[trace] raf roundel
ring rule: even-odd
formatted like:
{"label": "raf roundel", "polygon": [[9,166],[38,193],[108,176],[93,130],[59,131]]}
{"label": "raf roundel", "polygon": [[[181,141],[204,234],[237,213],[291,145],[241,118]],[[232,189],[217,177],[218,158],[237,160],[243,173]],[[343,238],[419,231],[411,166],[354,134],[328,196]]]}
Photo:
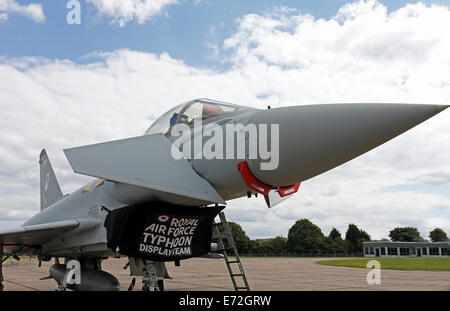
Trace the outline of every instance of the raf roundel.
{"label": "raf roundel", "polygon": [[166,215],[162,215],[158,217],[158,222],[161,223],[167,223],[169,221],[170,217]]}

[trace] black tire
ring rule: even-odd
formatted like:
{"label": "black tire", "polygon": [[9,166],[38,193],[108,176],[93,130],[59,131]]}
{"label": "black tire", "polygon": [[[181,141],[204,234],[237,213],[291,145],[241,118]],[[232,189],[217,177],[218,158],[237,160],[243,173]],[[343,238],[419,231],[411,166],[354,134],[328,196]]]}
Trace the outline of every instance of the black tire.
{"label": "black tire", "polygon": [[158,283],[159,291],[164,291],[164,281],[162,280],[158,280]]}

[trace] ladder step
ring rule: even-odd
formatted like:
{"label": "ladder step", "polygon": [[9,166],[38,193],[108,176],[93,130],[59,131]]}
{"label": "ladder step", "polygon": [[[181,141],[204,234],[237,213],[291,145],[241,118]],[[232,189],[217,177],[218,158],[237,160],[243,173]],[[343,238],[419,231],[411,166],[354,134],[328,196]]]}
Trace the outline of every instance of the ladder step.
{"label": "ladder step", "polygon": [[[228,268],[229,274],[233,282],[234,288],[236,291],[243,290],[250,291],[250,289],[241,263],[233,236],[231,230],[230,226],[228,224],[224,212],[219,213],[220,222],[216,223],[214,220],[213,225],[213,241],[218,243],[218,249],[214,250],[214,252],[221,252],[224,256],[225,261]],[[237,286],[236,282],[235,277],[242,277],[245,284],[244,286]],[[231,264],[236,263],[239,265],[239,269],[241,273],[233,273]],[[233,256],[233,260],[229,260],[229,255]],[[224,241],[228,242],[226,247]],[[226,252],[230,252],[228,255]]]}

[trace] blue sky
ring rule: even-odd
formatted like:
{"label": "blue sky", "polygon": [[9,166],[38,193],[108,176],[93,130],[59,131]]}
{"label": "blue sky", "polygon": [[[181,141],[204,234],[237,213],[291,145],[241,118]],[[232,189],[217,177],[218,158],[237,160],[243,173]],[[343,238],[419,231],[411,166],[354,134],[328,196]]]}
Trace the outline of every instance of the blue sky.
{"label": "blue sky", "polygon": [[[80,0],[81,8],[81,25],[69,25],[66,21],[66,16],[69,11],[66,7],[66,0],[19,1],[20,4],[41,3],[46,17],[45,23],[37,23],[18,14],[11,14],[8,21],[0,24],[0,55],[9,57],[38,56],[49,58],[69,59],[78,63],[90,61],[84,56],[95,51],[111,51],[121,48],[157,53],[167,52],[175,59],[183,60],[186,64],[203,67],[221,68],[227,65],[210,56],[214,53],[208,44],[219,45],[236,30],[236,20],[247,14],[261,14],[279,5],[297,9],[303,13],[308,13],[317,18],[329,18],[335,15],[338,9],[349,1],[341,0],[316,0],[312,1],[286,0],[272,0],[224,1],[203,0],[197,3],[190,0],[179,0],[178,4],[169,5],[163,9],[163,14],[153,17],[142,25],[133,20],[122,27],[111,22],[110,18],[100,15],[93,4]],[[378,2],[385,4],[390,12],[408,3],[414,3],[418,1],[392,0]],[[437,1],[421,1],[425,3],[445,4],[449,1],[439,0]]]}

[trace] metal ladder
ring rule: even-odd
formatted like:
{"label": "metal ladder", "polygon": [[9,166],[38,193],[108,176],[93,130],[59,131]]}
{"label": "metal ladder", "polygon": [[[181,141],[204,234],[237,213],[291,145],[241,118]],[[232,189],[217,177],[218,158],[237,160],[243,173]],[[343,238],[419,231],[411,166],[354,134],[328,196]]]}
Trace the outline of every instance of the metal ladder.
{"label": "metal ladder", "polygon": [[[250,292],[250,289],[238,252],[228,224],[224,212],[219,212],[220,223],[213,222],[213,233],[212,237],[213,241],[218,244],[218,249],[215,251],[222,253],[230,276],[234,287],[235,291],[245,290]],[[234,252],[235,259],[231,261],[226,250]],[[239,273],[234,273],[232,265],[236,263],[239,269]],[[241,277],[244,284],[243,285],[239,284],[236,280],[237,277]],[[224,239],[229,243],[225,247]]]}

